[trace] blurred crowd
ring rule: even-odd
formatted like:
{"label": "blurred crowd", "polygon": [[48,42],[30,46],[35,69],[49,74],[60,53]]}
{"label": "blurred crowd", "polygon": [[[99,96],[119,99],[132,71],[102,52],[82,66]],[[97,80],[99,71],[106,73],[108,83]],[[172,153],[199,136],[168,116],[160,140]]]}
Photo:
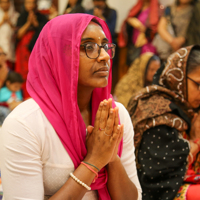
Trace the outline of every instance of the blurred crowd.
{"label": "blurred crowd", "polygon": [[[199,2],[195,0],[176,0],[172,5],[165,7],[157,0],[139,0],[130,10],[123,24],[119,33],[114,32],[116,28],[117,14],[116,10],[110,8],[106,0],[93,0],[94,9],[86,10],[82,5],[82,0],[69,0],[63,14],[74,13],[86,13],[94,15],[106,21],[112,35],[113,42],[117,44],[116,55],[113,61],[114,64],[113,91],[115,98],[126,106],[129,97],[139,89],[145,86],[150,85],[154,74],[161,63],[164,63],[168,56],[175,51],[184,46],[200,43],[199,27],[197,25],[199,17]],[[58,15],[58,11],[55,5],[52,4],[47,13],[37,10],[37,0],[24,0],[23,10],[20,14],[15,11],[13,0],[0,0],[0,92],[0,96],[1,110],[5,110],[1,114],[2,120],[7,112],[8,113],[21,101],[29,98],[25,85],[28,72],[28,62],[30,54],[38,37],[41,30],[46,23]],[[8,76],[12,72],[17,78],[8,81]],[[8,82],[12,84],[18,85],[18,87],[9,87]],[[16,96],[16,92],[21,93],[20,99]]]}

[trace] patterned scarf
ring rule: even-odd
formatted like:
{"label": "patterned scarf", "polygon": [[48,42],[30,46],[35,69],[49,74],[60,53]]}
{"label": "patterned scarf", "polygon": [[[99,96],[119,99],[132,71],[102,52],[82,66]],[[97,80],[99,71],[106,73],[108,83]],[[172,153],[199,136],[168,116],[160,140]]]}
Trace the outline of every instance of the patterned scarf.
{"label": "patterned scarf", "polygon": [[173,54],[168,58],[167,62],[164,66],[159,69],[154,78],[155,85],[150,86],[143,89],[138,93],[131,98],[128,105],[128,110],[130,114],[134,128],[135,132],[135,137],[134,139],[136,151],[136,158],[142,137],[143,133],[147,130],[153,127],[161,125],[166,125],[170,127],[174,128],[183,133],[189,129],[189,124],[185,120],[171,112],[172,110],[169,104],[173,103],[178,106],[187,117],[191,120],[194,114],[194,111],[191,106],[187,101],[187,75],[186,71],[188,58],[192,49],[196,48],[200,48],[199,46],[190,46],[179,50]]}

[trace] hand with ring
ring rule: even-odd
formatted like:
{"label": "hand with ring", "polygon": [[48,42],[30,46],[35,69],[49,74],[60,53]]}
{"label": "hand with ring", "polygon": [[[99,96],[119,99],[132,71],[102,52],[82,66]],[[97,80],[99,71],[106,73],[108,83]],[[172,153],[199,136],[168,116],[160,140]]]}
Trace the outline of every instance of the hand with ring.
{"label": "hand with ring", "polygon": [[119,125],[118,109],[116,106],[113,110],[112,105],[112,99],[108,99],[101,102],[100,104],[96,115],[94,127],[90,126],[87,128],[88,132],[87,139],[86,137],[87,154],[84,160],[88,162],[92,163],[96,166],[101,169],[102,168],[110,162],[114,161],[114,160],[117,156],[118,147],[121,140],[123,136],[123,125]]}

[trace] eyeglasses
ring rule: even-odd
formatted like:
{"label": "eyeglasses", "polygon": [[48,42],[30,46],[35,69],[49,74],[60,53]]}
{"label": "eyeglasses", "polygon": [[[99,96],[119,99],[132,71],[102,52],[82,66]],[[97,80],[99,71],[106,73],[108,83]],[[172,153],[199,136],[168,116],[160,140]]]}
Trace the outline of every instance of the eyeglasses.
{"label": "eyeglasses", "polygon": [[193,82],[198,86],[198,90],[200,91],[200,83],[198,83],[189,77],[186,77],[189,79]]}
{"label": "eyeglasses", "polygon": [[116,45],[112,43],[107,43],[103,45],[101,45],[101,46],[96,43],[90,42],[88,43],[87,43],[80,45],[80,46],[84,47],[87,57],[91,59],[95,59],[99,57],[101,51],[101,47],[102,48],[109,54],[111,59],[114,58],[115,54],[115,51]]}

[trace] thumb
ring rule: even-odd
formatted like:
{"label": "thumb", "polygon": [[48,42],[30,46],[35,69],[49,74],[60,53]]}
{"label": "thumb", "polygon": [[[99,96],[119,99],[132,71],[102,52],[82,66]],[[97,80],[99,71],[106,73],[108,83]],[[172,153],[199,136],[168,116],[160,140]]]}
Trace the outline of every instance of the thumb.
{"label": "thumb", "polygon": [[91,134],[94,128],[93,126],[89,125],[87,128],[88,135],[89,134]]}

